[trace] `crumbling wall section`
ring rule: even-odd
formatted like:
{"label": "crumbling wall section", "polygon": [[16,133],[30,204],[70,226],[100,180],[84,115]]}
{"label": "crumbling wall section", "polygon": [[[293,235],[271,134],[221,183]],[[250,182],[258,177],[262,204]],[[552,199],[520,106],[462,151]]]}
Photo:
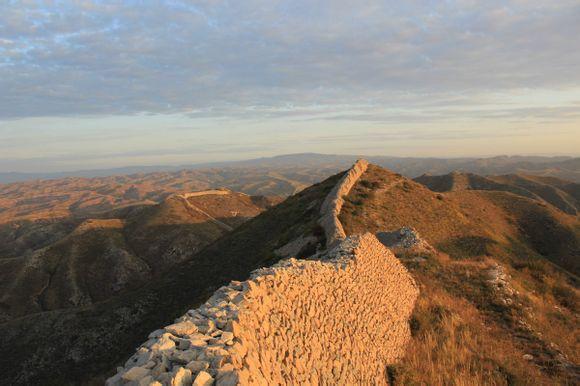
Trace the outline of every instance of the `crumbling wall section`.
{"label": "crumbling wall section", "polygon": [[387,384],[386,367],[401,358],[410,336],[408,321],[418,294],[415,282],[401,263],[373,234],[346,238],[317,260],[286,259],[271,267],[255,271],[249,281],[232,283],[221,288],[201,307],[190,311],[171,325],[154,332],[109,382],[111,386],[136,381],[149,385],[173,385],[182,380],[189,385],[197,379],[222,385],[307,384]]}
{"label": "crumbling wall section", "polygon": [[243,344],[243,357],[234,351],[232,361],[238,371],[240,384],[339,384],[343,385],[362,384],[387,384],[387,366],[401,358],[410,336],[408,321],[418,294],[414,281],[392,253],[371,234],[347,238],[320,260],[286,260],[277,266],[259,272],[245,298],[242,310],[239,314],[235,335]]}
{"label": "crumbling wall section", "polygon": [[326,244],[328,248],[332,247],[338,242],[346,237],[343,227],[338,217],[344,203],[343,197],[347,196],[350,191],[359,178],[368,169],[368,162],[362,158],[356,162],[345,174],[325,199],[320,209],[321,216],[318,223],[325,229],[326,240]]}

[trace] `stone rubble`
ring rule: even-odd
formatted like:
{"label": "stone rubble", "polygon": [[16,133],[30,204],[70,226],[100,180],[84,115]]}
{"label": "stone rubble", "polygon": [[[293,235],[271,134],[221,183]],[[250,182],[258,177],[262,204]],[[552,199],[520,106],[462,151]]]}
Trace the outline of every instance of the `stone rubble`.
{"label": "stone rubble", "polygon": [[510,277],[501,265],[494,263],[486,272],[488,285],[495,295],[494,301],[504,306],[509,306],[517,303],[521,306],[518,301],[518,291],[511,286]]}
{"label": "stone rubble", "polygon": [[392,232],[381,232],[377,233],[377,238],[387,247],[395,251],[411,251],[421,253],[434,253],[435,250],[426,240],[422,239],[418,231],[412,227],[404,227]]}

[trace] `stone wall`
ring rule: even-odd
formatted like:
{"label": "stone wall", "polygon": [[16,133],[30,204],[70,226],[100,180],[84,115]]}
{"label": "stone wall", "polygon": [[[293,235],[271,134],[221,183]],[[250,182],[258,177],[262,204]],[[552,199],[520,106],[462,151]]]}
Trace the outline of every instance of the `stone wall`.
{"label": "stone wall", "polygon": [[328,195],[322,205],[320,210],[321,216],[319,223],[325,231],[327,247],[331,247],[346,237],[343,227],[338,218],[344,202],[343,197],[347,196],[350,191],[359,178],[368,169],[368,161],[361,159],[356,162],[345,174],[338,183]]}
{"label": "stone wall", "polygon": [[256,284],[245,295],[246,300],[238,316],[239,326],[235,335],[243,344],[243,358],[235,351],[232,362],[238,370],[241,384],[387,384],[386,367],[402,357],[410,335],[408,322],[418,291],[412,278],[394,256],[371,234],[347,238],[319,260],[286,260],[273,268],[265,269],[254,280]]}
{"label": "stone wall", "polygon": [[[173,324],[150,334],[149,338],[113,377],[106,382],[110,385],[132,384],[139,385],[188,385],[343,384],[387,384],[386,367],[402,357],[410,335],[408,321],[418,294],[415,282],[401,263],[373,234],[336,238],[327,251],[307,260],[285,259],[271,267],[256,270],[246,282],[233,282],[221,288],[202,306],[188,312]],[[363,174],[357,172],[342,179],[327,206],[340,202],[345,191],[352,187],[354,175]],[[335,206],[323,212],[338,214]],[[359,168],[366,168],[366,163],[359,163]]]}

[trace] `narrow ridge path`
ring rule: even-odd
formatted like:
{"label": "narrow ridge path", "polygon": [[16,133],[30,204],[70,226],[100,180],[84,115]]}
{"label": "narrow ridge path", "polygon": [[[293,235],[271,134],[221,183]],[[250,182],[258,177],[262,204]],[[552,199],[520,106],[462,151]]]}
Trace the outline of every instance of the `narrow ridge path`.
{"label": "narrow ridge path", "polygon": [[198,212],[201,213],[207,217],[210,221],[228,231],[232,231],[234,228],[223,222],[218,220],[203,210],[192,204],[183,196],[182,195],[178,195],[179,198],[182,199],[187,208]]}

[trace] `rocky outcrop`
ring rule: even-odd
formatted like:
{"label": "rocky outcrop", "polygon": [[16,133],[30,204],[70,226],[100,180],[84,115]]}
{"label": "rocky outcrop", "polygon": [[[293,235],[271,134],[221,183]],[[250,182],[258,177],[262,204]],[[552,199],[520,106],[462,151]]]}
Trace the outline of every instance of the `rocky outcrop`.
{"label": "rocky outcrop", "polygon": [[366,169],[366,161],[359,161],[340,181],[325,202],[323,213],[328,219],[320,222],[325,229],[331,247],[309,259],[299,260],[292,258],[282,260],[273,266],[256,270],[246,282],[234,281],[219,290],[201,307],[189,311],[172,324],[150,334],[149,338],[113,377],[106,381],[108,385],[134,384],[143,385],[178,385],[355,384],[387,384],[387,366],[401,358],[410,336],[408,321],[418,294],[417,286],[403,265],[372,233],[346,238],[338,217],[343,197]]}
{"label": "rocky outcrop", "polygon": [[418,253],[435,253],[435,249],[425,240],[420,235],[417,230],[412,227],[404,227],[392,232],[379,232],[376,236],[384,245],[391,249],[396,253],[406,251]]}
{"label": "rocky outcrop", "polygon": [[351,169],[349,169],[329,194],[323,203],[320,210],[321,216],[319,223],[325,230],[326,240],[327,247],[331,247],[346,237],[343,227],[338,217],[342,208],[344,202],[343,197],[347,195],[360,177],[366,170],[368,166],[368,161],[360,159],[356,162]]}

